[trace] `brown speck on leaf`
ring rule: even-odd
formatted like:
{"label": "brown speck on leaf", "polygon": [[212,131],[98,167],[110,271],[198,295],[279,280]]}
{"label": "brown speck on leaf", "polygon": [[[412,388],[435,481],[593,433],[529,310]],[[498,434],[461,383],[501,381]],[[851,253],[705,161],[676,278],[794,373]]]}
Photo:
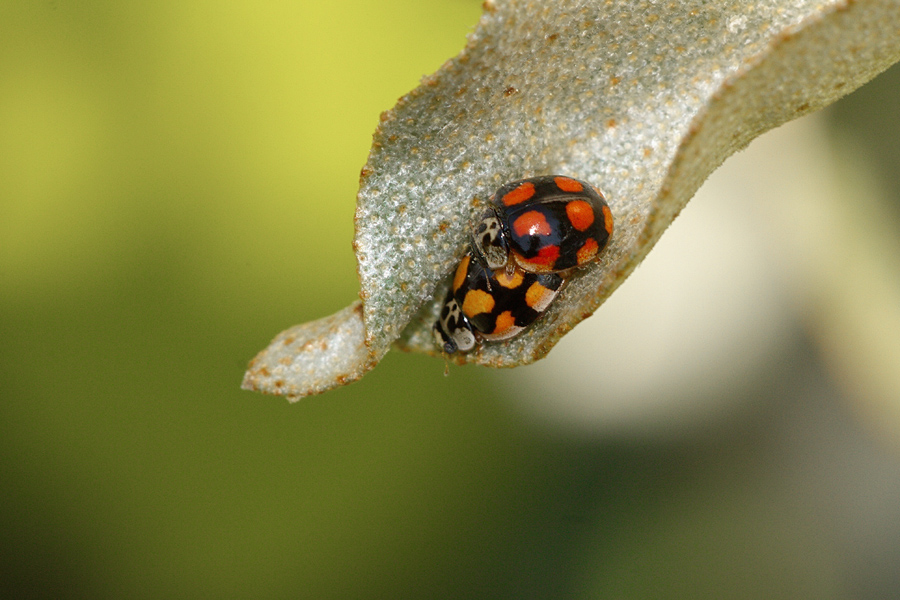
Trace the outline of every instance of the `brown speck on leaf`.
{"label": "brown speck on leaf", "polygon": [[549,41],[554,41],[558,38],[559,34],[558,33],[554,33],[549,35],[545,38]]}
{"label": "brown speck on leaf", "polygon": [[608,128],[612,128],[616,127],[617,123],[615,119],[611,118],[610,118],[605,123]]}
{"label": "brown speck on leaf", "polygon": [[515,94],[519,91],[516,87],[510,86],[504,90],[504,94],[507,98],[508,97]]}

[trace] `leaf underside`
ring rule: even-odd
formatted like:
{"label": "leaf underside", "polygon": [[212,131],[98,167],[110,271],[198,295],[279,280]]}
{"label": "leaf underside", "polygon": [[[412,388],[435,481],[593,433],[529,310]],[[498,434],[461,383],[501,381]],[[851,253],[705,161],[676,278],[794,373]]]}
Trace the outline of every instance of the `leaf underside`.
{"label": "leaf underside", "polygon": [[[286,355],[282,348],[277,360],[295,360],[287,393],[256,377],[246,388],[295,397],[318,392],[361,377],[394,345],[405,350],[437,354],[431,331],[454,267],[467,248],[469,227],[484,204],[502,183],[536,175],[563,174],[591,182],[605,194],[615,218],[615,234],[598,262],[576,273],[545,315],[519,336],[501,343],[485,343],[471,353],[453,356],[454,361],[505,367],[527,364],[544,356],[564,333],[591,314],[637,265],[705,179],[727,157],[767,130],[824,106],[855,89],[900,59],[900,0],[870,0],[821,2],[772,0],[750,3],[553,0],[497,1],[489,4],[464,50],[382,115],[358,193],[355,242],[363,307],[334,314],[345,325],[323,334],[314,323],[294,327],[324,340],[329,349]],[[332,337],[346,331],[365,337],[342,345]],[[259,365],[279,343],[278,338],[254,360]],[[351,347],[350,357],[336,354]]]}

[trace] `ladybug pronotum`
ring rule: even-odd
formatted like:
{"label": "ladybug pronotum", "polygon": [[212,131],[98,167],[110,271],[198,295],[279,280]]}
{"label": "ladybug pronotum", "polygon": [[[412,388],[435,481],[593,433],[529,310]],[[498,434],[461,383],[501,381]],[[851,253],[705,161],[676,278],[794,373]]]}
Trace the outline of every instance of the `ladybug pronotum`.
{"label": "ladybug pronotum", "polygon": [[613,222],[610,210],[602,194],[588,183],[564,176],[544,176],[512,182],[501,187],[492,198],[491,204],[474,228],[472,240],[472,249],[477,259],[492,270],[514,264],[524,270],[533,273],[562,272],[585,265],[594,260],[607,243],[613,231]]}
{"label": "ladybug pronotum", "polygon": [[516,335],[536,320],[550,305],[560,290],[564,282],[563,278],[554,273],[530,273],[515,267],[510,275],[506,267],[491,271],[468,254],[460,261],[434,330],[435,339],[442,351],[449,354],[458,351],[470,351],[476,344],[476,330],[480,338],[491,341],[507,339]]}

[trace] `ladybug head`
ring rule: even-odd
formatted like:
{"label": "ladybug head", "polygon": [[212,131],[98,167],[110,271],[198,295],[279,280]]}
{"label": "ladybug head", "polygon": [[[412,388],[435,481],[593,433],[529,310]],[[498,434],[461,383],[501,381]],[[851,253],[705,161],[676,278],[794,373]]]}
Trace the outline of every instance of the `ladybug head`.
{"label": "ladybug head", "polygon": [[458,303],[452,295],[452,291],[448,295],[439,317],[433,328],[433,332],[436,343],[443,353],[452,354],[458,351],[466,352],[473,349],[476,341],[474,331],[468,320],[462,312]]}
{"label": "ladybug head", "polygon": [[472,238],[472,249],[478,261],[490,269],[495,270],[505,266],[509,261],[509,251],[506,234],[503,230],[502,221],[494,208],[489,208],[483,214],[473,229]]}
{"label": "ladybug head", "polygon": [[454,342],[441,327],[439,323],[435,323],[433,327],[433,332],[435,343],[443,354],[452,354],[456,352],[458,348]]}

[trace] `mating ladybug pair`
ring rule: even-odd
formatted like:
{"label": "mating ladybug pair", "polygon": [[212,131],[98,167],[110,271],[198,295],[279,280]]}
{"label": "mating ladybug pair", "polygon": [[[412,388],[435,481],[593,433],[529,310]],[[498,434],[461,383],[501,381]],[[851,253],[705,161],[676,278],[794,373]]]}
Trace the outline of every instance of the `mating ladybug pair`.
{"label": "mating ladybug pair", "polygon": [[508,183],[499,189],[473,231],[471,249],[460,262],[434,330],[436,343],[446,354],[474,349],[480,338],[490,341],[507,339],[516,335],[533,322],[550,306],[572,271],[593,261],[607,243],[613,229],[612,214],[601,193],[586,183],[564,176],[545,176]]}

